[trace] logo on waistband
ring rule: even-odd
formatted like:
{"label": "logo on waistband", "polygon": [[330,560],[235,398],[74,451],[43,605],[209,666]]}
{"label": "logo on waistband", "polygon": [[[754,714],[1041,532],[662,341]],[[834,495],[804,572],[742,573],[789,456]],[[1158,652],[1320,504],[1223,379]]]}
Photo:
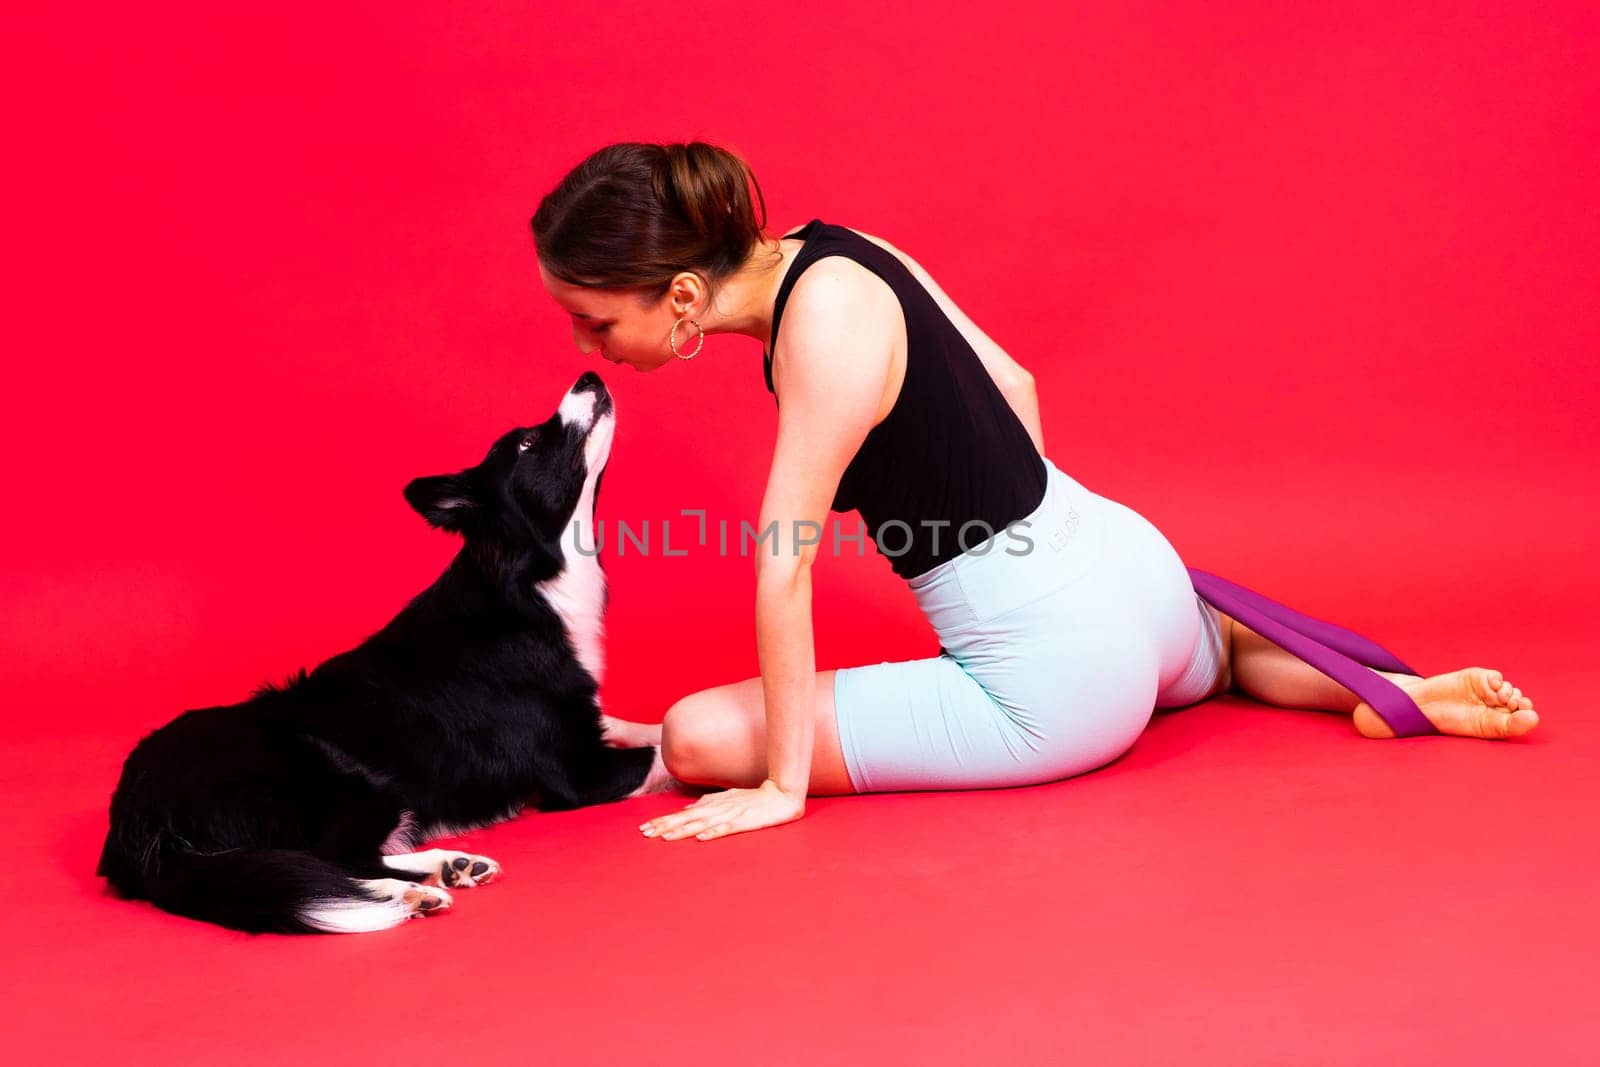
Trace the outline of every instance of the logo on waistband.
{"label": "logo on waistband", "polygon": [[1053,551],[1059,552],[1066,548],[1069,542],[1075,534],[1079,526],[1079,516],[1075,509],[1069,507],[1068,513],[1060,526],[1050,536],[1048,543]]}

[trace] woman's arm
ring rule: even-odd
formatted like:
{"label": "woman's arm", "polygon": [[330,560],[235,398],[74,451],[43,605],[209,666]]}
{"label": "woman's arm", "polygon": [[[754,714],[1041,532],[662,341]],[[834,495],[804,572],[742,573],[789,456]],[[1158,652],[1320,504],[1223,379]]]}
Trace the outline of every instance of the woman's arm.
{"label": "woman's arm", "polygon": [[830,260],[816,264],[795,284],[783,323],[783,345],[773,363],[774,390],[781,399],[773,463],[760,513],[758,532],[778,525],[777,555],[764,548],[757,555],[756,627],[768,732],[768,775],[783,791],[803,797],[809,784],[815,721],[815,664],[811,604],[811,571],[820,545],[796,546],[799,539],[821,542],[825,523],[843,473],[877,419],[889,378],[891,352],[898,324],[892,291],[857,276],[865,269],[847,261]]}
{"label": "woman's arm", "polygon": [[1000,386],[1000,391],[1019,418],[1041,456],[1045,455],[1042,437],[1042,425],[1039,412],[1037,393],[1032,375],[1018,367],[1019,376],[1008,386]]}
{"label": "woman's arm", "polygon": [[651,821],[657,832],[667,836],[678,826],[699,821],[707,828],[695,836],[704,840],[790,821],[803,816],[815,741],[816,671],[813,633],[811,572],[825,531],[825,523],[843,473],[878,418],[889,382],[892,349],[901,329],[895,294],[862,266],[849,261],[830,259],[817,262],[795,284],[782,323],[782,344],[774,348],[773,387],[780,398],[777,441],[757,525],[756,629],[768,741],[766,780],[756,789],[730,789],[704,796],[683,811]]}

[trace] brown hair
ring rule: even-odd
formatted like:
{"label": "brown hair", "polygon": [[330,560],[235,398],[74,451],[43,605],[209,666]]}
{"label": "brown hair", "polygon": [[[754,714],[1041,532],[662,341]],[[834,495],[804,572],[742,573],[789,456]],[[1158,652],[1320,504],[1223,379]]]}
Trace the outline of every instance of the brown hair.
{"label": "brown hair", "polygon": [[702,274],[711,287],[738,270],[764,236],[767,208],[751,168],[734,152],[698,141],[667,144],[628,142],[603,147],[576,165],[540,203],[531,221],[539,259],[549,273],[568,284],[598,288],[640,289],[645,300],[660,299],[674,275],[686,270]]}

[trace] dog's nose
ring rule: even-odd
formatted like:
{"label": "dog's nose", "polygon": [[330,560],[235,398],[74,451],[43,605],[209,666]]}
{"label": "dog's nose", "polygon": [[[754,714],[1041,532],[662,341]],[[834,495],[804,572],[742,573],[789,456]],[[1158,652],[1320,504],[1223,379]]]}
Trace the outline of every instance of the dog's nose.
{"label": "dog's nose", "polygon": [[614,414],[614,405],[609,393],[599,375],[593,371],[586,371],[576,381],[571,391],[574,394],[593,394],[594,398],[593,412],[596,418]]}

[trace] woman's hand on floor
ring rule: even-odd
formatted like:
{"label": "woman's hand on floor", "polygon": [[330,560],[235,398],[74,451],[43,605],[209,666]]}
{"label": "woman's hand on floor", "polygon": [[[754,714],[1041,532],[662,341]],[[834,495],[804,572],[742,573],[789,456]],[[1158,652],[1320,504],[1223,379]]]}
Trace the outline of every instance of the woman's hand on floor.
{"label": "woman's hand on floor", "polygon": [[639,827],[645,836],[673,840],[691,836],[703,840],[774,826],[802,818],[805,808],[805,796],[785,792],[770,778],[755,788],[735,788],[703,795],[682,811],[650,820]]}

